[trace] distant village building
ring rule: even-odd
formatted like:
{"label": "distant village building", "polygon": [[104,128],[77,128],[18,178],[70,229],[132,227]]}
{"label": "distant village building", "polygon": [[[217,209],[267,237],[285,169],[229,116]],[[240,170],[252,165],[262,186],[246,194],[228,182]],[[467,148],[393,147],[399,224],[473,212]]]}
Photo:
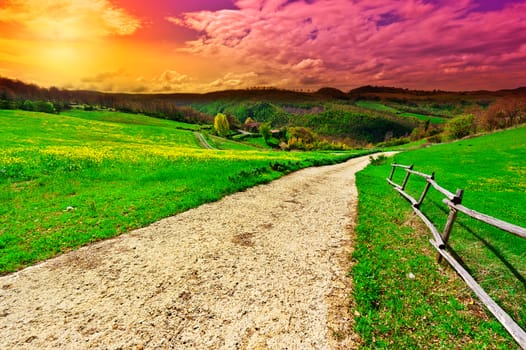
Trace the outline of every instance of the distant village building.
{"label": "distant village building", "polygon": [[258,122],[249,122],[251,123],[246,123],[243,125],[243,129],[248,132],[254,133],[258,133],[259,131],[259,127],[260,127],[262,123]]}

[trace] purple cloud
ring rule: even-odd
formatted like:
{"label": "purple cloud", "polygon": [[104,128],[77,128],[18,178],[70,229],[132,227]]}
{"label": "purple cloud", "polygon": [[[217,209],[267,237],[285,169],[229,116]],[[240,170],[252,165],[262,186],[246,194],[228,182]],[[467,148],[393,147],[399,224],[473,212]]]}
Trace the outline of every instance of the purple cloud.
{"label": "purple cloud", "polygon": [[413,88],[468,89],[514,87],[526,83],[526,1],[509,2],[505,7],[481,11],[482,3],[471,0],[411,1],[381,0],[354,1],[342,0],[295,1],[287,0],[237,0],[235,10],[191,12],[170,20],[176,24],[197,31],[200,38],[186,43],[183,51],[213,59],[224,64],[260,74],[271,72],[275,81],[290,87],[300,87],[304,84],[315,86],[325,84],[347,89],[362,84],[402,85]]}

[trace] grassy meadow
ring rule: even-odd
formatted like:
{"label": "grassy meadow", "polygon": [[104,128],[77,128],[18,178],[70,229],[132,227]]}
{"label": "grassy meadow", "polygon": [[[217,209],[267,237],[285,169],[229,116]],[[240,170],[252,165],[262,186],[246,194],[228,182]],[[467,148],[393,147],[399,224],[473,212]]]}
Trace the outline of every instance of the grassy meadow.
{"label": "grassy meadow", "polygon": [[267,182],[293,170],[314,165],[330,164],[356,156],[360,152],[347,152],[342,154],[262,151],[247,145],[233,151],[232,142],[222,141],[230,150],[203,150],[192,131],[200,126],[123,113],[98,111],[92,112],[74,110],[58,115],[12,110],[0,110],[0,274],[5,274],[92,242],[117,235],[210,201],[257,184]]}
{"label": "grassy meadow", "polygon": [[[435,172],[436,182],[452,192],[459,188],[465,189],[463,204],[470,208],[526,228],[526,126],[485,136],[401,153],[381,164],[371,166],[356,176],[360,197],[357,233],[357,247],[352,259],[355,263],[351,272],[355,285],[356,328],[363,340],[365,348],[415,348],[444,349],[459,348],[478,349],[482,348],[499,349],[519,348],[506,331],[480,303],[460,278],[446,265],[441,266],[436,263],[436,252],[429,243],[430,232],[413,213],[409,205],[385,180],[389,175],[392,162],[415,165],[415,170],[427,173]],[[524,263],[526,256],[526,240],[493,228],[459,213],[449,241],[452,249],[479,283],[522,327],[526,329],[526,271]],[[431,189],[421,208],[441,232],[447,219],[448,209],[442,202],[442,195]],[[409,193],[418,198],[424,186],[424,180],[412,175],[406,188]],[[404,173],[397,169],[396,182],[401,183]]]}

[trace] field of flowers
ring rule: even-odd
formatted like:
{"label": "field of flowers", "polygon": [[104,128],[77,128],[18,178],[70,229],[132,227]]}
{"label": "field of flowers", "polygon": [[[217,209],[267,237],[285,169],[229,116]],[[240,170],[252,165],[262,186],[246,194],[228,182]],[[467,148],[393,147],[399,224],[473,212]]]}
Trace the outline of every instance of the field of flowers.
{"label": "field of flowers", "polygon": [[288,172],[307,166],[329,164],[356,156],[361,152],[348,152],[339,154],[237,150],[220,151],[202,149],[191,130],[195,130],[196,126],[122,113],[73,111],[57,115],[19,111],[0,110],[0,273],[7,273],[92,242],[121,234],[163,218],[257,184],[270,181]]}

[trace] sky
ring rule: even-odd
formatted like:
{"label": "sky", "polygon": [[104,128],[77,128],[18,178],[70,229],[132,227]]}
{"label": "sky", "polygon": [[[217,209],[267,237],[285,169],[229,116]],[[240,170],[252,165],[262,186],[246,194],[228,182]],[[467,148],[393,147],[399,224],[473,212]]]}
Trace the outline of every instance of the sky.
{"label": "sky", "polygon": [[200,92],[268,86],[309,91],[328,86],[346,91],[364,85],[389,86],[429,90],[493,90],[526,86],[526,0],[191,0],[0,0],[0,76],[17,79],[46,87],[95,90],[110,92]]}

